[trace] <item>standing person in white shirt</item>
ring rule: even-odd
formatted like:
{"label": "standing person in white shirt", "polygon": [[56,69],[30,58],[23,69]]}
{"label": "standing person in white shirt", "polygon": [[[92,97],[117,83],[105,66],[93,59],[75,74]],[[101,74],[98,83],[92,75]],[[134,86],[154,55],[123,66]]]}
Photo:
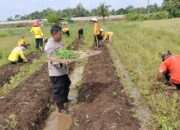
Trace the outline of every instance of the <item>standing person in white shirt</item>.
{"label": "standing person in white shirt", "polygon": [[[53,89],[53,97],[56,104],[58,108],[59,112],[61,112],[65,110],[64,104],[68,102],[68,96],[70,88],[71,81],[68,75],[68,65],[69,63],[63,60],[62,61],[61,63],[57,63],[52,61],[49,59],[48,63],[48,67],[49,75],[52,85]],[[45,51],[48,55],[49,56],[53,54],[57,49],[60,49],[64,47],[64,46],[62,42],[62,29],[60,26],[56,25],[52,26],[52,27],[50,31],[51,33],[51,39],[50,37],[45,47]]]}

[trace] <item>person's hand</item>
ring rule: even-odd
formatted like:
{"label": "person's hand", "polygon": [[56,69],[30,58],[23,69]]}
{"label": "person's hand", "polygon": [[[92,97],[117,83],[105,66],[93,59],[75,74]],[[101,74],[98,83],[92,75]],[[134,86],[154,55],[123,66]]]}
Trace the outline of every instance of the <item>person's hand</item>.
{"label": "person's hand", "polygon": [[63,64],[68,65],[74,62],[71,60],[63,60]]}
{"label": "person's hand", "polygon": [[29,61],[27,59],[23,61],[26,63]]}
{"label": "person's hand", "polygon": [[67,60],[61,59],[60,62],[62,64],[67,64],[69,62]]}

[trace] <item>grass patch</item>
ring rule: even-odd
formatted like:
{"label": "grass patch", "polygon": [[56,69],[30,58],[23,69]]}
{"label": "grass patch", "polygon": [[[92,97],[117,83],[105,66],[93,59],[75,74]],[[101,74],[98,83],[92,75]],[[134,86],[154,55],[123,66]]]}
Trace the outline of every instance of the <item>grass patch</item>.
{"label": "grass patch", "polygon": [[179,123],[180,119],[179,118],[180,114],[178,106],[180,105],[180,99],[178,93],[174,92],[171,98],[165,95],[164,85],[156,81],[156,75],[158,71],[159,65],[161,61],[159,54],[161,52],[169,49],[176,54],[180,54],[180,39],[179,37],[180,33],[180,29],[175,29],[180,23],[180,19],[175,19],[173,20],[147,21],[148,22],[113,22],[113,24],[106,24],[106,28],[107,28],[115,33],[114,37],[114,41],[112,46],[114,51],[115,51],[121,60],[125,67],[128,72],[131,79],[136,85],[139,89],[141,93],[145,98],[153,113],[153,117],[154,121],[152,124],[157,128],[163,130],[169,130],[180,129]]}

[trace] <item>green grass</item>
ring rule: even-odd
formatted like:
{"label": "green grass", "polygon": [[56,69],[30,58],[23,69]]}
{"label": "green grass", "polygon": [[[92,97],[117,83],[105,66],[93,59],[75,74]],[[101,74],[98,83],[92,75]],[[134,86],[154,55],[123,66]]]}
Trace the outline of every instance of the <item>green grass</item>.
{"label": "green grass", "polygon": [[[156,128],[163,130],[172,130],[170,129],[176,130],[180,129],[180,113],[179,108],[180,102],[180,98],[177,93],[173,93],[172,97],[165,96],[164,91],[164,85],[156,81],[156,75],[158,71],[159,65],[161,61],[159,53],[163,51],[170,50],[176,54],[180,54],[180,29],[177,28],[180,24],[180,19],[174,19],[172,20],[149,21],[143,22],[113,22],[113,24],[106,24],[107,29],[114,32],[113,43],[113,48],[116,53],[119,57],[127,70],[131,79],[136,85],[139,89],[141,93],[145,98],[153,113],[154,124]],[[154,92],[154,88],[159,88],[157,89]]]}

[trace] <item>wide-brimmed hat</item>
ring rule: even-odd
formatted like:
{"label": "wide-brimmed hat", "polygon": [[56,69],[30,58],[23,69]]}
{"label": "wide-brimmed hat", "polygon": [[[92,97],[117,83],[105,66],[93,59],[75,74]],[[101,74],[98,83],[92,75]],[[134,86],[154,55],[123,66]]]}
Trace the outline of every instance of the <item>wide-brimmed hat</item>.
{"label": "wide-brimmed hat", "polygon": [[91,19],[91,21],[96,22],[99,20],[95,17]]}
{"label": "wide-brimmed hat", "polygon": [[99,30],[102,32],[104,32],[104,29],[102,28]]}

